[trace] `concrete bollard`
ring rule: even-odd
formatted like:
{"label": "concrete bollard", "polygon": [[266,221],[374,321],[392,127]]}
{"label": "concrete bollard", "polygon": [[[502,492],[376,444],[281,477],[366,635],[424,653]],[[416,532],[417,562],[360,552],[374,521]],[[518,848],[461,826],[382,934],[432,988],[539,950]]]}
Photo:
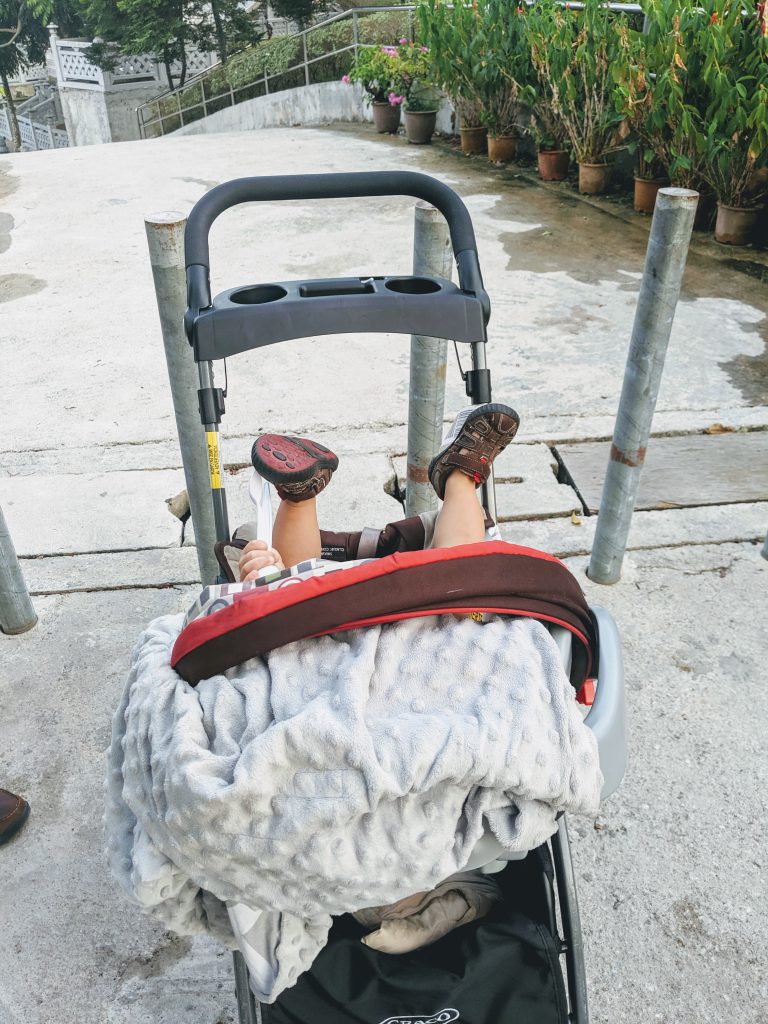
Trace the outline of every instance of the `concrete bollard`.
{"label": "concrete bollard", "polygon": [[219,572],[213,548],[216,538],[206,443],[198,408],[197,390],[199,383],[195,362],[184,330],[183,319],[187,306],[184,249],[184,233],[186,218],[180,213],[164,212],[145,217],[145,224],[180,448],[195,535],[199,568],[203,584],[212,583]]}
{"label": "concrete bollard", "polygon": [[[406,499],[406,514],[410,516],[438,508],[438,499],[429,482],[427,473],[429,464],[439,447],[442,436],[447,356],[447,340],[413,335],[411,339]],[[415,206],[413,274],[419,276],[436,276],[450,279],[453,262],[453,256],[447,223],[439,211],[425,201],[418,201]]]}
{"label": "concrete bollard", "polygon": [[10,635],[20,634],[33,628],[38,620],[22,575],[12,540],[1,507],[0,510],[0,631]]}
{"label": "concrete bollard", "polygon": [[601,499],[594,542],[587,574],[591,580],[605,585],[619,580],[658,393],[667,348],[684,270],[698,198],[698,192],[677,188],[664,188],[659,191],[654,212],[610,456]]}

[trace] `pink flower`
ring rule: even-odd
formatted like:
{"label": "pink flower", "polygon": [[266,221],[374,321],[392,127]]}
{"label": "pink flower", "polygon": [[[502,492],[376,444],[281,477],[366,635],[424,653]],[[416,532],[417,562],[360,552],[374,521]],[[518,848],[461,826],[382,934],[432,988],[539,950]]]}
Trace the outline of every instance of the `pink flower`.
{"label": "pink flower", "polygon": [[342,76],[341,81],[345,84],[350,84],[351,79],[350,78],[349,74],[346,74]]}
{"label": "pink flower", "polygon": [[388,101],[391,106],[397,106],[403,103],[404,97],[393,92],[390,92],[388,96]]}
{"label": "pink flower", "polygon": [[382,46],[382,52],[388,56],[397,56],[397,49],[392,46]]}
{"label": "pink flower", "polygon": [[420,52],[425,53],[429,52],[428,48],[424,46],[420,46],[422,47],[419,47]]}
{"label": "pink flower", "polygon": [[404,45],[408,44],[409,40],[405,37],[403,37],[399,39],[399,43],[400,45]]}

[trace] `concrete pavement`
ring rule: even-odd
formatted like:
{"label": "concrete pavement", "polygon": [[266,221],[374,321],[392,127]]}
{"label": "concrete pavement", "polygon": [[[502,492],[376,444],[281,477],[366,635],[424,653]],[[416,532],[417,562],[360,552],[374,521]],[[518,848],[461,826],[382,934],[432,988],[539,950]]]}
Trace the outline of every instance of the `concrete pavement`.
{"label": "concrete pavement", "polygon": [[[131,644],[148,618],[189,605],[196,577],[196,557],[164,501],[183,487],[142,217],[159,209],[188,209],[212,184],[246,174],[409,168],[437,174],[460,192],[474,218],[484,276],[494,307],[489,352],[495,395],[514,404],[524,421],[518,439],[499,464],[499,505],[505,537],[565,556],[592,600],[614,611],[625,643],[630,713],[631,772],[596,820],[572,823],[594,1022],[765,1023],[768,991],[760,965],[768,961],[768,901],[765,884],[766,701],[763,636],[768,566],[758,555],[768,522],[768,500],[636,513],[624,577],[614,588],[599,588],[583,577],[596,519],[570,514],[581,507],[577,492],[554,476],[556,442],[604,439],[611,433],[647,235],[647,220],[622,220],[604,208],[441,150],[412,147],[359,130],[276,130],[16,155],[0,159],[0,299],[3,303],[0,392],[7,425],[0,443],[0,498],[41,621],[23,637],[0,637],[0,785],[25,793],[33,807],[29,824],[0,856],[0,1024],[224,1023],[236,1019],[228,956],[206,940],[173,939],[122,901],[101,856],[101,786],[111,710],[118,700]],[[354,528],[397,518],[400,508],[382,487],[402,466],[407,408],[407,339],[338,337],[300,342],[230,360],[224,451],[233,521],[247,517],[245,464],[253,435],[266,428],[307,431],[333,443],[343,462],[323,505],[324,525]],[[768,294],[706,243],[695,243],[670,344],[654,432],[696,434],[713,423],[760,432],[768,427]],[[413,202],[388,200],[279,205],[231,211],[218,220],[211,237],[213,291],[236,284],[301,276],[409,272]],[[459,375],[449,366],[447,409],[463,405]]]}

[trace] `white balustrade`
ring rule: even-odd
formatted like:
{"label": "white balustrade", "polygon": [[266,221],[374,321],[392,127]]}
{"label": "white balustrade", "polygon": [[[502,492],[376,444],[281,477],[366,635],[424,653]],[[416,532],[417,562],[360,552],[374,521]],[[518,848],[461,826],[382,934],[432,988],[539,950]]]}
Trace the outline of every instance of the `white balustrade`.
{"label": "white balustrade", "polygon": [[86,42],[56,40],[55,44],[58,52],[58,67],[60,71],[60,83],[68,85],[90,88],[104,88],[104,78],[102,70],[88,60],[84,51],[91,45]]}
{"label": "white balustrade", "polygon": [[[50,33],[51,50],[49,63],[60,85],[73,88],[108,90],[150,83],[155,83],[164,88],[168,85],[164,66],[159,64],[149,55],[122,55],[112,72],[103,71],[89,61],[84,53],[92,43],[84,41],[58,39],[54,28]],[[211,66],[211,55],[191,49],[187,53],[187,74],[197,74]],[[171,65],[171,72],[174,78],[180,78],[181,65],[178,61]]]}
{"label": "white balustrade", "polygon": [[[41,124],[23,116],[17,116],[22,147],[29,150],[45,150],[57,148],[67,148],[69,144],[68,132],[55,128],[49,124]],[[12,134],[9,115],[7,109],[0,107],[0,137],[11,140]]]}

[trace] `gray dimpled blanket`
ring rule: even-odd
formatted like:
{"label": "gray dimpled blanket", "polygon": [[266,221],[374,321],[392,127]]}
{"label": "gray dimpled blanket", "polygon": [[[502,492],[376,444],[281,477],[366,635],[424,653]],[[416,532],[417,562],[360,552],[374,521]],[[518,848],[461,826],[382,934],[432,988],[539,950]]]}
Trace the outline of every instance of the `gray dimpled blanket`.
{"label": "gray dimpled blanket", "polygon": [[326,941],[332,915],[385,904],[428,889],[465,866],[476,842],[488,827],[509,852],[533,849],[555,832],[557,812],[596,813],[602,781],[595,739],[583,721],[553,639],[539,622],[498,617],[484,624],[452,615],[420,618],[296,642],[190,688],[170,667],[170,655],[184,616],[153,620],[134,647],[129,680],[114,718],[106,787],[106,827],[110,867],[123,888],[141,906],[179,934],[210,931],[232,944],[225,904],[254,908],[260,920],[249,939],[268,968],[255,985],[259,998],[268,1003],[307,969]]}

